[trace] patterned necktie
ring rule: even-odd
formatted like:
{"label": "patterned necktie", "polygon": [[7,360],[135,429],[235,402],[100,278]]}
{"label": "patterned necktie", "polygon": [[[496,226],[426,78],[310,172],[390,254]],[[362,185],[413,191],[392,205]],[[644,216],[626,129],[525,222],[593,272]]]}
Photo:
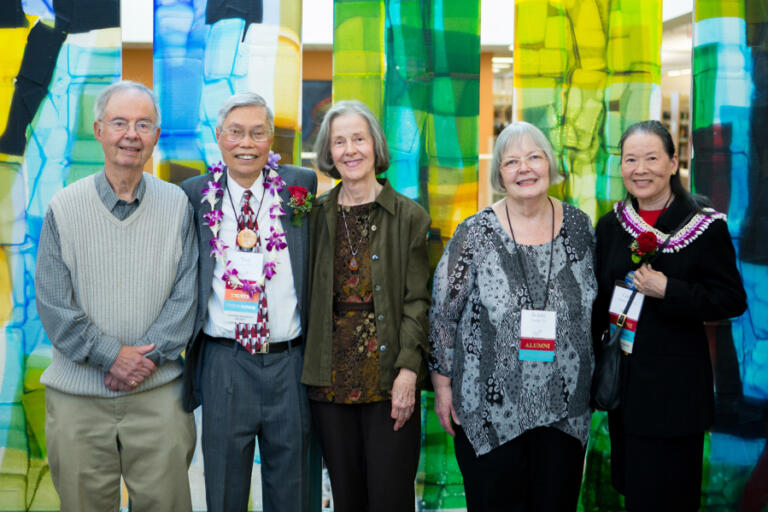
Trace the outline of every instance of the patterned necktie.
{"label": "patterned necktie", "polygon": [[[259,295],[259,305],[256,324],[235,323],[235,338],[249,353],[254,354],[258,353],[264,344],[269,338],[270,332],[266,293],[262,291]],[[257,217],[258,212],[254,212],[250,204],[253,193],[247,188],[243,194],[241,210],[238,220],[238,249],[242,251],[257,252],[261,245]],[[243,249],[240,239],[245,229],[255,233],[255,245]]]}

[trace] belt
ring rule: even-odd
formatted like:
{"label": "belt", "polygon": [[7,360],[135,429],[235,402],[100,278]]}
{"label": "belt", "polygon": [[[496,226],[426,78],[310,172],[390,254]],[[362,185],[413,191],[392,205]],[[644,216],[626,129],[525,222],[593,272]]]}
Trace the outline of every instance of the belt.
{"label": "belt", "polygon": [[333,300],[333,311],[336,313],[344,313],[350,311],[357,311],[374,312],[374,304],[372,301],[366,302],[353,302]]}
{"label": "belt", "polygon": [[[302,344],[302,340],[300,336],[289,341],[279,342],[266,342],[262,344],[261,348],[256,354],[280,353],[286,351],[289,347],[292,348],[296,347]],[[230,347],[233,345],[237,345],[245,350],[237,341],[229,338],[213,337],[203,333],[206,339]]]}

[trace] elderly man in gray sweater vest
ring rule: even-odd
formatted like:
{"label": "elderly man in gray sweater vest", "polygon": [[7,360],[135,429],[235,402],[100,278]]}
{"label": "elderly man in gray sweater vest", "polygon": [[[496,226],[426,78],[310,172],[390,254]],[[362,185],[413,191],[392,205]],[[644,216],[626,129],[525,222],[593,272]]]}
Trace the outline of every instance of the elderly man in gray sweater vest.
{"label": "elderly man in gray sweater vest", "polygon": [[120,476],[124,476],[134,512],[192,510],[187,472],[196,440],[193,416],[182,409],[181,396],[182,353],[195,321],[198,250],[191,207],[181,189],[142,172],[160,135],[159,116],[155,95],[143,85],[125,81],[108,86],[96,100],[94,132],[105,153],[104,170],[64,188],[52,198],[41,232],[35,279],[38,313],[53,347],[51,364],[40,379],[46,386],[46,439],[52,479],[61,499],[61,511],[117,511],[120,501]]}

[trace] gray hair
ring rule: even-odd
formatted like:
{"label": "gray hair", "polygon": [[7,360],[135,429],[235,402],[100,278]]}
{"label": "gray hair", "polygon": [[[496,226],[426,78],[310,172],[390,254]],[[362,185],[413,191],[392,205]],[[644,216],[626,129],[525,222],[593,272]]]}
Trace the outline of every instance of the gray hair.
{"label": "gray hair", "polygon": [[106,107],[109,101],[114,94],[128,90],[135,90],[146,94],[152,101],[156,118],[154,122],[156,126],[160,126],[161,119],[159,106],[157,97],[151,89],[140,83],[128,80],[121,80],[110,85],[101,91],[94,104],[94,120],[98,121],[102,121],[105,114]]}
{"label": "gray hair", "polygon": [[390,162],[390,155],[382,127],[370,109],[362,102],[355,100],[344,100],[336,103],[326,114],[319,129],[314,147],[316,155],[316,164],[321,173],[335,179],[342,179],[333,162],[331,152],[331,125],[335,118],[347,114],[358,114],[366,120],[373,141],[375,158],[374,163],[375,172],[378,174],[387,170]]}
{"label": "gray hair", "polygon": [[252,92],[243,92],[232,96],[222,104],[218,112],[217,124],[216,127],[220,129],[222,127],[225,120],[231,111],[237,108],[255,106],[264,108],[267,115],[267,121],[272,132],[274,132],[274,114],[264,98],[259,94]]}
{"label": "gray hair", "polygon": [[550,185],[558,184],[563,181],[563,177],[558,171],[558,166],[553,149],[548,139],[536,126],[524,121],[518,121],[508,125],[498,136],[494,147],[490,170],[490,183],[494,191],[501,193],[506,192],[501,176],[501,163],[504,151],[510,147],[519,147],[526,136],[539,150],[543,151],[549,164],[549,173]]}

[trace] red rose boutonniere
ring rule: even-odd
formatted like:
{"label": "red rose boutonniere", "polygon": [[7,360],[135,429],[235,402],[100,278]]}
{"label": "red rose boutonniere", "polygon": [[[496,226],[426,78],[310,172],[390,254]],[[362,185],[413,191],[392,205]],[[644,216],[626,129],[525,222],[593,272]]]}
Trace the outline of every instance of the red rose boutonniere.
{"label": "red rose boutonniere", "polygon": [[297,227],[301,225],[301,221],[304,216],[312,210],[312,200],[314,199],[314,195],[305,188],[300,186],[289,186],[290,199],[289,200],[288,205],[292,208],[293,216],[291,223]]}
{"label": "red rose boutonniere", "polygon": [[658,244],[657,236],[652,231],[645,231],[647,232],[640,233],[630,246],[631,252],[631,258],[634,264],[639,264],[645,263],[647,262],[656,255]]}

